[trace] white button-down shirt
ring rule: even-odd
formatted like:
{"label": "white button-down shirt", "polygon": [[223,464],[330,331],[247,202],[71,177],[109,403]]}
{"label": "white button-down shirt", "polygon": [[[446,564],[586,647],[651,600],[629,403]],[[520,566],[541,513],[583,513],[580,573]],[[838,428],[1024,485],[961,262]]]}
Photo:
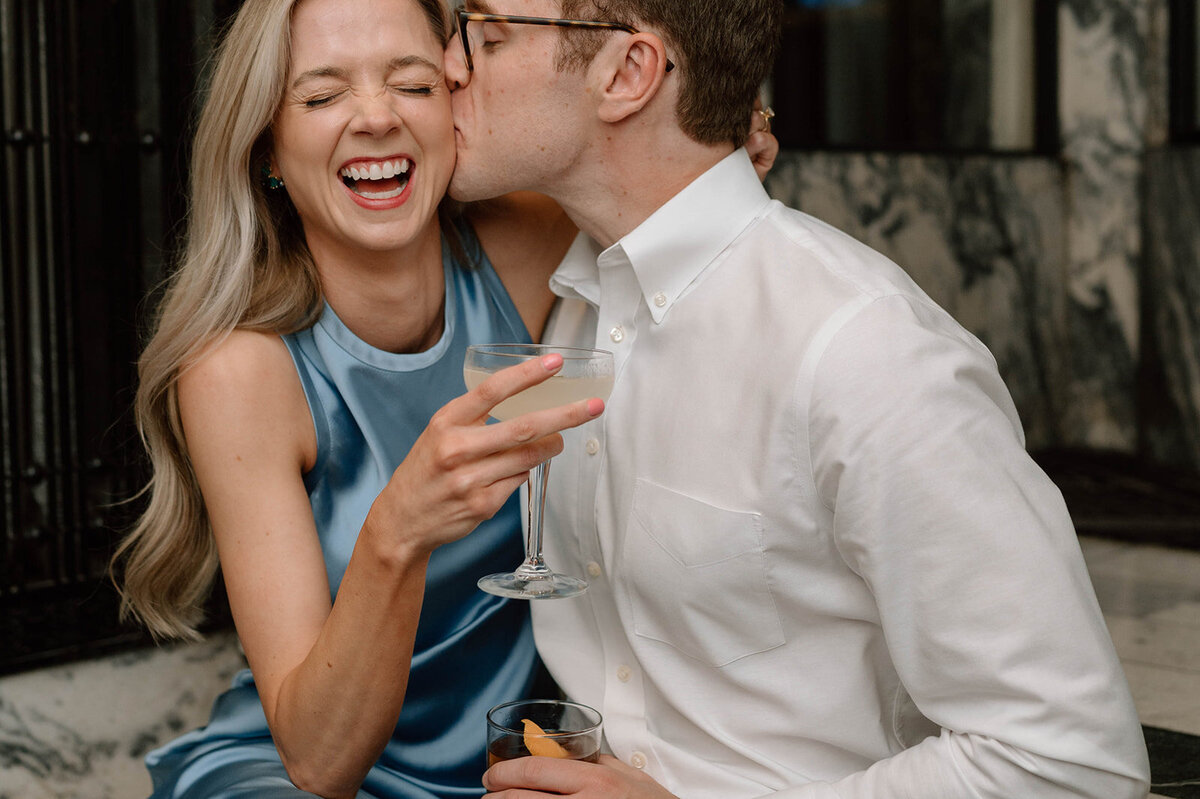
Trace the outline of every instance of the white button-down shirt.
{"label": "white button-down shirt", "polygon": [[537,641],[552,674],[571,697],[602,710],[610,749],[686,799],[734,799],[758,796],[953,799],[1144,796],[1148,769],[1140,728],[1060,494],[1026,454],[1017,415],[989,352],[886,258],[817,220],[770,200],[740,149],[705,174],[603,254],[581,236],[551,282],[563,301],[549,328],[549,340],[608,348],[616,354],[617,378],[605,415],[573,432],[551,471],[545,542],[549,565],[590,579],[590,590],[580,598],[532,603]]}

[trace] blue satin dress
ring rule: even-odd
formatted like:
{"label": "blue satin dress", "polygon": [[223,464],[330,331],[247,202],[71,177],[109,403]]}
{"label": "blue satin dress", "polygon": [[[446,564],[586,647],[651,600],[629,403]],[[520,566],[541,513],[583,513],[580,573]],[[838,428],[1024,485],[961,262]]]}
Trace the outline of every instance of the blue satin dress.
{"label": "blue satin dress", "polygon": [[[462,369],[467,344],[497,341],[529,342],[524,324],[472,232],[463,227],[469,267],[444,250],[446,312],[444,336],[431,350],[416,354],[394,354],[372,348],[353,334],[328,306],[315,326],[284,338],[299,372],[315,424],[318,447],[317,463],[305,479],[325,556],[330,585],[335,596],[368,509],[436,410],[465,391]],[[374,799],[438,799],[480,796],[485,761],[485,713],[495,704],[529,695],[538,666],[526,602],[504,600],[478,590],[475,583],[481,575],[511,569],[523,559],[518,499],[515,493],[501,511],[462,540],[438,548],[431,557],[406,697],[399,721],[385,750],[366,778],[359,796]],[[246,669],[215,702],[209,724],[150,753],[146,759],[155,786],[151,799],[267,799],[308,796],[290,783],[271,739],[252,676]]]}

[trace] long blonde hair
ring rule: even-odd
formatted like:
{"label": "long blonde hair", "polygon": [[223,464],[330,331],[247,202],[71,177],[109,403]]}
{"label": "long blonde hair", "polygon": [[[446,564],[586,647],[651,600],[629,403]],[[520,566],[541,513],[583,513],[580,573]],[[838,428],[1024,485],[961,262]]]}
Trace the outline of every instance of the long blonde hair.
{"label": "long blonde hair", "polygon": [[[121,597],[121,618],[136,617],[157,638],[198,639],[205,604],[218,568],[217,552],[199,486],[191,467],[178,409],[177,388],[180,373],[236,327],[287,334],[312,325],[324,304],[321,286],[298,217],[285,192],[264,187],[260,171],[270,151],[270,128],[284,93],[290,61],[291,13],[298,0],[246,0],[216,51],[207,96],[198,120],[191,159],[191,183],[185,239],[180,263],[167,284],[152,335],[138,362],[139,383],[133,410],[153,474],[139,496],[149,497],[145,510],[113,556],[112,569]],[[443,44],[448,31],[441,0],[417,0]]]}

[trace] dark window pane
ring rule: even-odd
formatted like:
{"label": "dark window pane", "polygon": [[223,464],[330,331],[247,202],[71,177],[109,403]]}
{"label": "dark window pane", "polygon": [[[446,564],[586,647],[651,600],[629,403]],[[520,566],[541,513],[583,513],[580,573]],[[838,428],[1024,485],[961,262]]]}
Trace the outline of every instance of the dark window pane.
{"label": "dark window pane", "polygon": [[782,52],[772,79],[771,100],[779,115],[773,125],[784,147],[943,151],[1030,150],[1050,146],[1054,143],[1056,78],[1053,6],[1040,0],[791,0],[787,8]]}

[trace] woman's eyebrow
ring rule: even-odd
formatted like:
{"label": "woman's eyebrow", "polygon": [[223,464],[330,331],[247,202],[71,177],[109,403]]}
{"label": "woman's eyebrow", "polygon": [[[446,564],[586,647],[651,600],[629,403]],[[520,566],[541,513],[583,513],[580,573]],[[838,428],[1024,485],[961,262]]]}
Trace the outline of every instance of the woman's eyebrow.
{"label": "woman's eyebrow", "polygon": [[388,64],[389,70],[397,70],[412,66],[425,67],[440,73],[442,69],[442,64],[434,62],[422,56],[416,55],[409,55],[399,58],[392,59]]}
{"label": "woman's eyebrow", "polygon": [[348,75],[342,68],[330,66],[322,66],[305,71],[296,77],[291,86],[295,88],[308,81],[320,78],[331,77],[343,79]]}
{"label": "woman's eyebrow", "polygon": [[[339,67],[329,66],[321,66],[302,72],[292,83],[293,89],[308,81],[317,79],[330,77],[346,81],[348,75],[347,71]],[[416,55],[408,55],[390,60],[387,65],[389,72],[414,66],[426,68],[441,73],[442,66],[422,56]]]}

